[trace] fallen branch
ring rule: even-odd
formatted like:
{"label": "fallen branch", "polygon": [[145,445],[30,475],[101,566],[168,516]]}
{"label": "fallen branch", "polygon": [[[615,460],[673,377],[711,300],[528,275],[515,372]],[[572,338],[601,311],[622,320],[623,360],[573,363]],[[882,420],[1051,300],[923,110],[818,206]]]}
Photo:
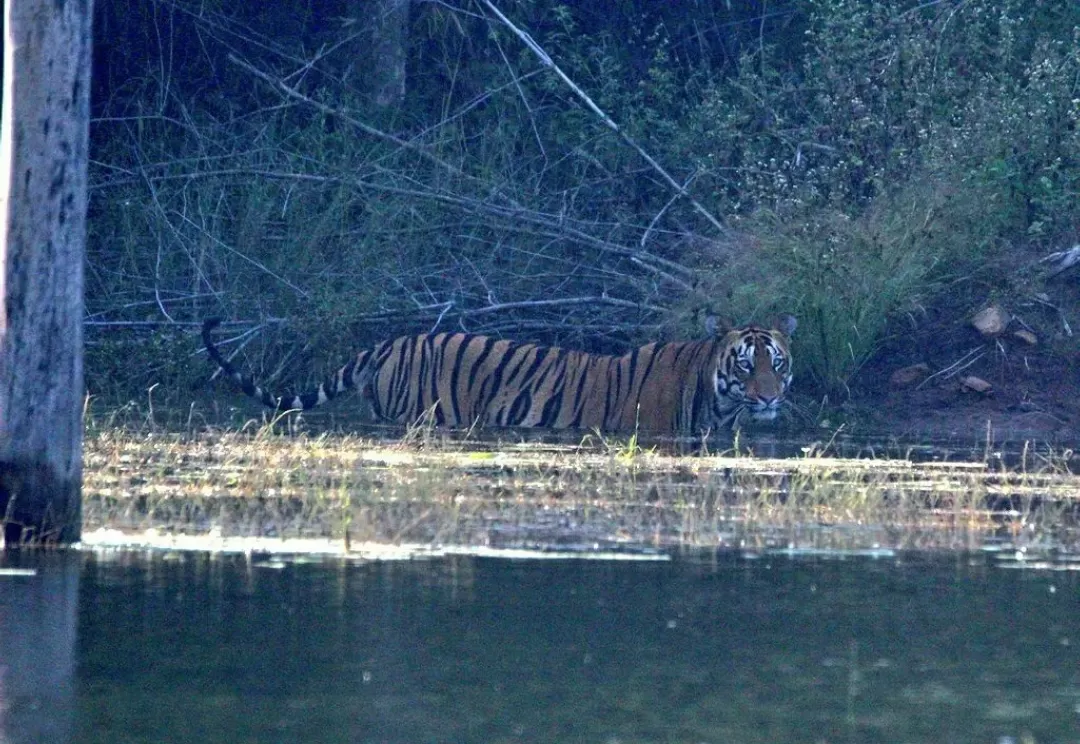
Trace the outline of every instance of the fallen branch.
{"label": "fallen branch", "polygon": [[1046,256],[1039,260],[1039,263],[1052,263],[1056,264],[1047,275],[1047,278],[1052,278],[1077,265],[1080,261],[1080,242],[1069,249],[1055,252]]}

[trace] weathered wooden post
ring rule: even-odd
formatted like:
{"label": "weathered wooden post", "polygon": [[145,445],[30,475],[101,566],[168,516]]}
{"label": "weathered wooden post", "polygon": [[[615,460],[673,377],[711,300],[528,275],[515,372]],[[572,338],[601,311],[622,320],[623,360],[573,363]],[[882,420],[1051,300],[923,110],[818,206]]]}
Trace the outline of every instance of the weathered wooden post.
{"label": "weathered wooden post", "polygon": [[82,336],[91,44],[91,0],[4,0],[5,28],[2,129],[0,133],[0,515],[7,546],[26,543],[67,543],[78,539],[80,531],[81,462],[83,385]]}

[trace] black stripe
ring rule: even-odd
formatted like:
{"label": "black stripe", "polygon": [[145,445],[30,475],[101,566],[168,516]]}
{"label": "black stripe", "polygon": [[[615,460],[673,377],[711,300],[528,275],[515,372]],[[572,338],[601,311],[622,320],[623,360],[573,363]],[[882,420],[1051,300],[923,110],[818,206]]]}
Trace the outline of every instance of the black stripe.
{"label": "black stripe", "polygon": [[492,352],[496,343],[496,339],[489,337],[476,337],[483,341],[481,349],[474,360],[469,366],[466,379],[469,392],[469,397],[472,408],[468,414],[469,419],[468,424],[473,423],[472,419],[482,415],[487,406],[485,400],[486,392],[492,381],[490,374],[482,380],[478,388],[474,390],[476,382],[476,376]]}
{"label": "black stripe", "polygon": [[545,403],[542,409],[540,420],[537,425],[544,427],[554,427],[554,422],[561,410],[565,389],[560,387],[557,392],[552,394]]}
{"label": "black stripe", "polygon": [[410,380],[415,379],[415,388],[417,397],[412,414],[413,419],[422,415],[425,411],[434,406],[434,415],[437,422],[442,415],[442,402],[438,387],[440,367],[445,348],[456,336],[440,334],[435,336],[426,335],[424,342],[420,347],[420,363],[414,379],[411,375]]}
{"label": "black stripe", "polygon": [[[502,392],[504,385],[511,384],[515,377],[520,375],[522,369],[528,361],[530,354],[535,351],[534,359],[525,373],[521,384],[516,389],[527,386],[530,378],[538,364],[543,361],[545,349],[531,344],[513,344],[506,352],[505,359],[496,369],[490,392],[493,397]],[[505,415],[498,415],[500,425],[507,425]]]}
{"label": "black stripe", "polygon": [[[468,357],[472,345],[479,340],[483,349],[480,353],[484,355],[493,343],[491,339],[466,335],[456,349],[450,373],[449,385],[452,397],[451,401],[454,421],[458,425],[465,425],[464,417],[460,409],[459,388],[463,368]],[[467,385],[471,382],[470,376],[467,372],[466,377]]]}
{"label": "black stripe", "polygon": [[[434,413],[436,422],[444,420],[443,405],[438,387],[441,364],[445,348],[457,338],[457,334],[440,334],[435,336],[426,336],[425,341],[420,350],[421,361],[416,386],[418,397],[412,416],[415,418],[423,415],[426,410],[434,406]],[[427,396],[426,401],[422,393],[425,386],[427,390]]]}
{"label": "black stripe", "polygon": [[[459,425],[463,422],[459,403],[458,386],[461,376],[462,367],[468,353],[468,347],[472,340],[471,338],[466,338],[451,351],[454,355],[449,372],[449,385],[451,396],[450,406],[454,422]],[[444,347],[444,357],[447,352]]]}
{"label": "black stripe", "polygon": [[640,391],[645,382],[651,374],[655,366],[658,359],[667,346],[667,344],[653,346],[652,352],[644,368],[640,374],[635,374],[637,365],[637,358],[641,351],[646,347],[641,347],[633,352],[632,359],[631,375],[626,395],[628,397],[633,396],[635,404],[640,404]]}
{"label": "black stripe", "polygon": [[414,353],[419,340],[417,337],[403,339],[396,358],[392,363],[388,397],[393,421],[400,421],[407,417],[414,417],[410,410],[409,390],[414,359]]}
{"label": "black stripe", "polygon": [[[521,349],[528,348],[527,345],[511,343],[504,352],[501,360],[493,371],[490,377],[491,383],[487,392],[492,398],[498,394],[501,389],[502,384],[502,380],[511,361],[517,352]],[[481,403],[485,409],[490,403],[492,399],[486,397]]]}
{"label": "black stripe", "polygon": [[632,389],[634,373],[642,346],[631,351],[621,362],[615,364],[617,374],[615,384],[611,384],[610,379],[605,392],[602,416],[600,424],[601,428],[608,428],[613,405],[617,406],[623,395],[622,390],[623,386],[622,373],[626,371],[628,382],[628,389]]}
{"label": "black stripe", "polygon": [[368,362],[372,369],[369,381],[373,412],[384,421],[393,421],[389,410],[390,400],[384,400],[380,393],[379,381],[382,373],[385,369],[386,362],[393,350],[393,341],[388,341],[379,345],[370,354]]}
{"label": "black stripe", "polygon": [[570,428],[580,428],[583,416],[585,405],[585,400],[584,391],[587,384],[592,377],[594,371],[593,367],[599,366],[599,359],[593,359],[587,356],[582,359],[583,365],[583,372],[574,391],[574,414],[569,424]]}
{"label": "black stripe", "polygon": [[[560,358],[565,354],[564,350],[550,347],[533,347],[535,351],[533,360],[524,371],[520,371],[528,357],[524,356],[519,364],[510,372],[509,379],[512,385],[516,377],[520,378],[514,389],[517,392],[507,415],[507,425],[518,425],[531,410],[533,401],[533,391],[537,386],[542,384],[546,376],[537,379],[538,372],[547,362],[553,353],[557,358],[551,362],[557,374],[557,368]],[[549,372],[553,370],[550,366]]]}
{"label": "black stripe", "polygon": [[551,381],[551,392],[541,409],[538,426],[549,427],[553,425],[553,418],[557,418],[561,408],[567,380],[569,352],[559,348],[557,357],[550,365],[544,374],[530,387],[538,391]]}
{"label": "black stripe", "polygon": [[545,362],[553,351],[560,354],[561,350],[555,350],[549,347],[529,346],[521,347],[535,350],[532,361],[524,372],[519,372],[525,364],[528,358],[528,354],[522,355],[518,364],[510,371],[508,378],[512,380],[520,375],[521,380],[520,385],[523,387],[529,385],[538,370]]}
{"label": "black stripe", "polygon": [[532,397],[530,391],[526,389],[521,391],[514,399],[508,411],[506,418],[501,423],[506,426],[515,426],[520,424],[526,414],[531,410],[532,402]]}

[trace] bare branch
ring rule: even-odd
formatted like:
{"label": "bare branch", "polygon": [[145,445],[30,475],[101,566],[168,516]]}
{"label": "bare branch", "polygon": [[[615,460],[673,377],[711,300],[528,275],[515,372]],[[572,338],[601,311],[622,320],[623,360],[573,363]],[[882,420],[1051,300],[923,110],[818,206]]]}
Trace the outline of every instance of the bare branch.
{"label": "bare branch", "polygon": [[480,0],[502,23],[521,39],[524,44],[571,89],[602,122],[606,126],[620,136],[623,141],[637,152],[662,178],[675,192],[690,202],[698,213],[704,217],[722,234],[727,234],[727,229],[720,220],[709,211],[667,172],[663,167],[613,120],[578,86],[569,78],[535,40],[525,32],[512,23],[490,0]]}
{"label": "bare branch", "polygon": [[1048,279],[1054,277],[1080,263],[1080,242],[1069,249],[1055,252],[1044,257],[1039,260],[1040,263],[1047,263],[1056,264],[1047,274]]}
{"label": "bare branch", "polygon": [[339,118],[371,136],[392,144],[404,150],[411,152],[454,175],[471,180],[471,177],[452,164],[432,154],[425,149],[407,141],[373,127],[341,110],[323,103],[304,94],[283,80],[276,79],[230,52],[228,59],[232,62],[266,83],[279,92],[292,99],[303,102],[319,111]]}

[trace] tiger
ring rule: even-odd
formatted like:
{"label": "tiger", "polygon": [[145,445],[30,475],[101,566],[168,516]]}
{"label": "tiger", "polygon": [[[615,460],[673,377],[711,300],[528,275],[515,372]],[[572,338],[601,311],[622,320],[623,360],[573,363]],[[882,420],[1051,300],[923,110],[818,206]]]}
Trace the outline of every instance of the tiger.
{"label": "tiger", "polygon": [[744,325],[696,341],[649,343],[617,357],[461,332],[420,333],[385,341],[362,351],[315,388],[299,394],[274,394],[258,384],[253,378],[240,372],[222,355],[211,336],[221,319],[208,319],[202,326],[202,337],[211,360],[249,396],[278,411],[314,409],[350,389],[358,391],[379,421],[409,425],[423,419],[447,427],[489,426],[683,434],[707,434],[727,427],[738,429],[746,420],[773,421],[784,403],[793,377],[790,340],[796,325],[795,317],[785,314],[768,326]]}

